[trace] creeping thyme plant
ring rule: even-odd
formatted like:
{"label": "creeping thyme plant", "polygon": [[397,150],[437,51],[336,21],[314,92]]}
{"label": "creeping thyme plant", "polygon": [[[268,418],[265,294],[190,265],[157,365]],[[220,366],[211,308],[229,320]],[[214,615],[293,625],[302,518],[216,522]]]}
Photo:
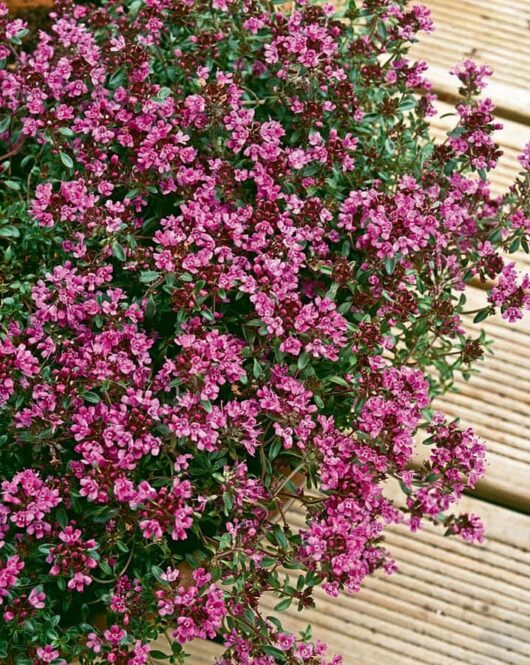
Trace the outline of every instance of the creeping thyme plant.
{"label": "creeping thyme plant", "polygon": [[[451,513],[451,505],[484,473],[484,446],[471,432],[429,407],[434,396],[450,388],[456,373],[467,375],[487,344],[483,335],[467,333],[465,283],[473,278],[493,285],[476,321],[495,313],[516,321],[530,305],[529,282],[504,255],[528,246],[530,146],[521,157],[521,174],[505,198],[492,197],[487,177],[501,154],[491,135],[498,128],[491,101],[479,97],[489,70],[466,61],[452,71],[461,88],[452,130],[442,142],[429,138],[429,118],[436,113],[425,65],[406,56],[418,32],[432,30],[428,9],[398,0],[353,0],[339,12],[323,4],[274,5],[260,0],[111,0],[90,4],[59,1],[42,30],[32,32],[0,4],[0,271],[0,612],[0,661],[12,665],[57,665],[71,662],[140,665],[156,660],[185,663],[187,642],[207,637],[225,645],[218,665],[339,664],[311,634],[292,635],[259,604],[264,593],[276,597],[277,611],[312,606],[316,586],[332,595],[358,591],[366,574],[396,568],[383,540],[385,524],[403,522],[415,531],[426,519],[469,541],[482,539],[482,525],[475,515]],[[288,502],[302,515],[303,527],[294,529],[285,516]],[[415,443],[427,451],[427,462],[414,465]],[[148,645],[163,634],[168,637],[165,653]],[[400,501],[385,489],[392,478],[401,489]]]}

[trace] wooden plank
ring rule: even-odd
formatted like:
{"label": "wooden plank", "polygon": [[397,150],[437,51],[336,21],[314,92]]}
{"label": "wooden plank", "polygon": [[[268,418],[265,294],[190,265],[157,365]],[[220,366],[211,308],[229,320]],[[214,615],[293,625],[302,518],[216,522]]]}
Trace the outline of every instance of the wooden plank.
{"label": "wooden plank", "polygon": [[[471,425],[488,443],[488,470],[486,476],[478,485],[477,494],[530,512],[530,439],[530,328],[526,321],[511,325],[497,317],[484,326],[494,341],[494,356],[489,356],[481,366],[481,374],[472,378],[470,382],[457,381],[458,393],[452,393],[437,401],[437,405],[450,417],[461,417],[463,424]],[[491,86],[487,91],[498,106],[498,113],[530,122],[530,53],[528,46],[530,35],[530,3],[526,0],[497,0],[493,3],[469,0],[426,0],[425,4],[431,9],[436,29],[433,35],[421,35],[421,41],[413,49],[414,56],[427,60],[430,66],[429,76],[437,93],[443,98],[456,101],[457,79],[448,73],[456,63],[468,57],[491,65],[495,70]],[[501,117],[504,127],[495,136],[504,153],[491,177],[493,193],[502,195],[514,181],[520,168],[517,157],[530,139],[530,125]],[[455,117],[446,115],[455,109],[441,101],[438,105],[439,115],[432,120],[433,136],[442,138],[454,125]],[[510,256],[521,270],[530,270],[530,257],[521,251]],[[477,301],[485,302],[485,296],[475,289],[469,289],[470,309],[480,306]],[[470,326],[475,332],[481,326]]]}
{"label": "wooden plank", "polygon": [[[488,535],[484,547],[471,546],[456,539],[445,539],[432,526],[417,534],[410,534],[403,528],[391,528],[386,539],[398,562],[401,572],[389,578],[379,574],[368,580],[359,595],[330,599],[318,591],[316,609],[297,616],[292,610],[283,616],[286,626],[297,632],[312,622],[315,636],[331,643],[333,653],[343,653],[346,665],[377,665],[388,661],[396,665],[530,665],[530,518],[468,497],[461,508],[484,515]],[[483,325],[496,342],[495,355],[486,359],[481,374],[469,382],[457,381],[458,392],[438,400],[446,414],[460,417],[488,441],[490,469],[478,488],[479,494],[530,510],[529,464],[530,388],[529,321],[510,326],[499,317]],[[414,47],[414,54],[428,61],[435,89],[445,99],[453,99],[458,85],[448,71],[455,63],[467,57],[490,64],[496,70],[489,92],[503,115],[530,123],[530,52],[528,48],[530,5],[527,0],[498,0],[493,4],[478,0],[429,0],[438,31]],[[500,194],[511,184],[518,169],[516,156],[530,135],[524,124],[505,122],[505,129],[497,136],[505,153],[493,177],[493,190]],[[196,640],[187,650],[191,653],[190,665],[211,663],[223,652],[220,645]],[[444,131],[450,126],[450,119],[433,119],[434,133]],[[470,288],[470,309],[484,295]],[[293,525],[301,525],[301,514],[292,512]],[[528,257],[517,255],[518,264],[529,264]],[[270,609],[275,601],[267,599],[264,605]],[[153,646],[164,650],[163,639]]]}
{"label": "wooden plank", "polygon": [[[282,616],[286,626],[293,631],[303,630],[308,622],[312,624],[314,637],[331,643],[333,653],[342,653],[345,665],[379,665],[384,662],[400,665],[530,665],[530,518],[466,496],[461,509],[481,514],[486,521],[487,537],[484,546],[473,546],[458,540],[444,538],[439,530],[429,527],[413,535],[404,527],[393,527],[388,531],[387,542],[401,570],[390,578],[380,573],[367,580],[362,590],[356,595],[331,599],[318,590],[316,609],[297,614],[290,610]],[[302,526],[302,515],[291,511],[293,526]],[[264,603],[271,614],[275,600],[271,598]]]}
{"label": "wooden plank", "polygon": [[46,7],[50,8],[54,5],[54,0],[5,0],[5,4],[11,12],[17,12],[21,10],[26,11],[31,10],[38,7]]}
{"label": "wooden plank", "polygon": [[[530,513],[530,397],[530,316],[512,325],[497,315],[479,324],[473,324],[470,316],[465,325],[466,330],[475,337],[483,327],[488,337],[493,341],[492,352],[486,352],[484,360],[476,365],[479,373],[472,375],[468,382],[458,377],[455,383],[456,392],[449,393],[435,400],[434,406],[442,411],[450,418],[460,418],[462,426],[470,426],[487,444],[487,471],[485,477],[477,483],[475,495]],[[473,310],[484,306],[487,301],[487,293],[469,286],[466,292],[468,309]],[[418,446],[418,463],[429,456],[429,449]]]}
{"label": "wooden plank", "polygon": [[[316,608],[299,613],[292,609],[282,614],[282,623],[296,634],[312,623],[314,639],[321,639],[331,644],[331,652],[343,654],[345,665],[379,665],[384,662],[401,665],[530,665],[530,518],[467,496],[461,504],[461,509],[482,515],[486,525],[486,540],[483,546],[474,546],[455,538],[444,538],[441,530],[430,525],[412,535],[404,525],[387,529],[386,541],[398,564],[400,570],[390,577],[379,573],[368,579],[359,594],[332,599],[319,590],[316,594]],[[192,654],[189,665],[207,665],[223,652],[220,645],[196,640],[187,650]],[[293,508],[288,515],[294,530],[303,526],[303,515]],[[268,595],[262,604],[268,615],[278,615],[272,609],[278,600]],[[159,640],[154,648],[164,649],[164,641]]]}
{"label": "wooden plank", "polygon": [[458,81],[448,73],[455,64],[467,58],[471,58],[480,63],[488,64],[495,70],[488,93],[499,108],[500,114],[525,122],[530,122],[530,50],[528,46],[530,39],[530,3],[526,0],[496,0],[492,3],[481,0],[422,0],[431,10],[436,30],[430,35],[420,35],[420,42],[414,46],[413,55],[427,61],[430,66],[430,77],[438,93],[449,98],[455,95]]}

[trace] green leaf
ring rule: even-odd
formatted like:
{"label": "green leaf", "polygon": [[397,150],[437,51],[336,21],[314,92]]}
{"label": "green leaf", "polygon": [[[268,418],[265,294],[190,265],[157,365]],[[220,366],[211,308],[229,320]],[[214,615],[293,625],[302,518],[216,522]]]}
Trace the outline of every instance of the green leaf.
{"label": "green leaf", "polygon": [[421,412],[426,422],[430,423],[432,419],[433,414],[432,410],[425,408],[421,410]]}
{"label": "green leaf", "polygon": [[100,560],[99,564],[99,568],[107,575],[112,575],[112,569],[108,562],[104,560]]}
{"label": "green leaf", "polygon": [[60,526],[64,529],[67,525],[69,521],[68,516],[68,515],[65,509],[61,506],[61,507],[57,508],[55,512],[56,519]]}
{"label": "green leaf", "polygon": [[120,261],[122,262],[126,260],[126,256],[124,251],[120,244],[116,241],[115,240],[112,244],[112,252],[115,257]]}
{"label": "green leaf", "polygon": [[158,650],[152,650],[148,653],[151,658],[160,659],[169,659],[171,656],[171,654],[166,654]]}
{"label": "green leaf", "polygon": [[343,387],[349,388],[350,384],[343,377],[337,376],[332,376],[327,378],[327,380],[332,383],[336,384]]}
{"label": "green leaf", "polygon": [[135,18],[139,12],[142,7],[143,3],[142,0],[133,0],[133,1],[129,6],[128,14],[130,18]]}
{"label": "green leaf", "polygon": [[168,98],[171,94],[171,89],[167,87],[163,86],[165,87],[161,87],[156,96],[157,101],[162,101]]}
{"label": "green leaf", "polygon": [[129,548],[128,547],[124,542],[118,540],[116,543],[116,547],[122,552],[124,553],[128,553],[129,552]]}
{"label": "green leaf", "polygon": [[166,584],[168,583],[162,578],[162,574],[165,572],[159,566],[153,565],[151,568],[151,572],[157,581]]}
{"label": "green leaf", "polygon": [[[280,650],[280,649],[270,645],[262,645],[262,649],[265,654],[273,657],[281,662],[285,662],[285,656],[284,652]],[[275,1],[273,0],[273,5]]]}
{"label": "green leaf", "polygon": [[419,167],[421,168],[425,162],[430,159],[434,151],[434,145],[431,143],[427,143],[421,148],[419,158]]}
{"label": "green leaf", "polygon": [[299,370],[303,370],[308,364],[310,360],[310,356],[307,352],[303,351],[299,356],[297,362],[297,366]]}
{"label": "green leaf", "polygon": [[219,540],[219,549],[222,550],[228,549],[231,546],[232,540],[231,534],[227,533],[224,533]]}
{"label": "green leaf", "polygon": [[75,134],[69,127],[62,127],[58,129],[58,132],[63,136],[70,138],[76,135]]}
{"label": "green leaf", "polygon": [[18,229],[14,226],[6,226],[0,228],[0,237],[9,238],[16,238],[20,237],[20,233]]}
{"label": "green leaf", "polygon": [[228,492],[224,492],[222,496],[226,515],[230,514],[230,512],[233,506],[233,500],[232,495]]}
{"label": "green leaf", "polygon": [[392,275],[395,269],[397,261],[397,257],[391,257],[393,258],[389,258],[385,259],[384,263],[385,269],[388,275]]}
{"label": "green leaf", "polygon": [[84,393],[83,394],[83,398],[87,401],[94,404],[98,404],[101,400],[100,396],[96,393],[94,392],[88,391]]}
{"label": "green leaf", "polygon": [[140,282],[146,284],[152,283],[154,281],[160,276],[160,273],[155,271],[144,271],[140,273]]}
{"label": "green leaf", "polygon": [[112,89],[117,87],[123,83],[125,72],[123,68],[118,68],[112,75],[109,79],[108,83],[108,87],[112,88]]}
{"label": "green leaf", "polygon": [[509,247],[509,253],[511,253],[516,252],[519,248],[521,244],[521,239],[519,238],[515,238],[512,242]]}
{"label": "green leaf", "polygon": [[152,295],[150,295],[147,302],[146,309],[146,316],[147,318],[151,318],[155,315],[156,311],[156,303]]}
{"label": "green leaf", "polygon": [[411,97],[407,98],[409,99],[406,99],[400,103],[398,107],[398,111],[402,112],[410,110],[416,107],[417,103],[415,99]]}
{"label": "green leaf", "polygon": [[62,151],[59,153],[61,161],[65,167],[69,169],[73,169],[74,165],[74,163],[71,157]]}
{"label": "green leaf", "polygon": [[272,461],[277,458],[282,449],[283,445],[281,440],[279,439],[275,439],[271,445],[269,451],[268,457]]}
{"label": "green leaf", "polygon": [[401,489],[407,496],[410,496],[412,494],[413,490],[409,487],[400,479],[399,482]]}
{"label": "green leaf", "polygon": [[207,413],[211,413],[213,409],[213,407],[210,401],[211,400],[202,400],[200,401],[201,405]]}
{"label": "green leaf", "polygon": [[285,534],[279,525],[275,525],[274,530],[274,536],[277,543],[286,551],[289,547],[289,542]]}
{"label": "green leaf", "polygon": [[253,362],[253,367],[252,371],[254,378],[259,379],[260,377],[263,373],[263,369],[262,367],[256,358],[255,358]]}
{"label": "green leaf", "polygon": [[292,599],[293,598],[289,597],[282,600],[278,603],[275,605],[274,610],[280,612],[284,611],[289,608],[292,603]]}
{"label": "green leaf", "polygon": [[51,544],[44,544],[46,543],[39,545],[37,549],[41,554],[48,556],[53,545]]}
{"label": "green leaf", "polygon": [[475,316],[473,320],[474,323],[478,323],[486,319],[490,314],[490,309],[491,308],[488,307],[481,309]]}

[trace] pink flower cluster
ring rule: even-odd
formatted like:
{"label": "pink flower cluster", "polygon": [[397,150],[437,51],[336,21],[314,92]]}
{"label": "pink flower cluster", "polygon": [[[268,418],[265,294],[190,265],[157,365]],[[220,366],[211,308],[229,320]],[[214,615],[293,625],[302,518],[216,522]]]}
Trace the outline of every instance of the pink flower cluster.
{"label": "pink flower cluster", "polygon": [[315,437],[315,445],[321,456],[322,488],[327,496],[311,513],[309,528],[301,531],[302,544],[298,553],[310,570],[319,570],[325,581],[323,586],[330,595],[337,596],[340,589],[345,588],[351,592],[357,591],[364,577],[383,565],[389,572],[393,566],[385,551],[374,543],[382,532],[383,523],[394,521],[399,517],[396,510],[383,494],[376,481],[385,475],[387,464],[385,456],[358,441],[351,435],[344,435],[335,428],[331,419],[320,418],[321,431]]}
{"label": "pink flower cluster", "polygon": [[0,486],[1,493],[0,514],[0,534],[9,528],[9,522],[18,529],[37,539],[42,539],[51,532],[51,525],[45,518],[62,500],[59,489],[53,487],[41,479],[38,473],[31,469],[26,469],[14,475],[10,481],[4,480]]}
{"label": "pink flower cluster", "polygon": [[46,560],[51,566],[49,573],[53,576],[65,575],[69,577],[67,588],[77,592],[82,592],[86,586],[92,583],[90,573],[97,565],[97,559],[95,553],[98,545],[94,539],[82,540],[82,531],[74,525],[69,525],[59,532],[58,537],[61,543],[51,548]]}
{"label": "pink flower cluster", "polygon": [[522,311],[530,309],[530,275],[519,276],[514,263],[510,263],[505,265],[499,278],[497,285],[493,287],[488,296],[491,303],[500,308],[503,317],[511,322],[514,322],[523,317]]}
{"label": "pink flower cluster", "polygon": [[[446,512],[454,502],[459,501],[465,489],[473,489],[477,481],[485,473],[485,445],[476,437],[471,429],[461,430],[455,422],[447,423],[443,414],[437,411],[429,424],[430,443],[433,447],[429,460],[422,472],[415,474],[405,471],[402,475],[403,482],[408,486],[410,491],[407,501],[411,516],[410,523],[413,529],[419,528],[423,517],[432,517]],[[447,516],[446,523],[452,532],[461,534],[468,541],[481,540],[483,532],[482,524],[476,517],[471,521],[464,515],[457,517]],[[412,479],[421,485],[419,489],[412,489]]]}
{"label": "pink flower cluster", "polygon": [[168,568],[161,576],[162,580],[168,584],[154,594],[157,600],[159,616],[176,616],[176,621],[173,635],[181,645],[198,637],[202,639],[214,638],[226,614],[226,608],[222,591],[212,581],[211,577],[205,570],[200,568],[193,571],[193,583],[186,586],[178,586],[180,574],[178,570]]}
{"label": "pink flower cluster", "polygon": [[16,585],[18,581],[20,572],[25,566],[24,562],[20,560],[18,554],[10,557],[5,561],[1,561],[0,574],[0,604],[2,604],[4,599],[8,596],[8,591]]}
{"label": "pink flower cluster", "polygon": [[462,94],[471,96],[477,94],[487,86],[486,78],[493,74],[493,70],[487,65],[478,65],[472,61],[468,59],[458,64],[450,73],[456,76],[460,81],[462,85]]}
{"label": "pink flower cluster", "polygon": [[9,609],[3,612],[3,617],[6,622],[15,622],[22,625],[26,620],[30,619],[33,615],[38,614],[38,611],[46,607],[46,594],[37,587],[33,587],[29,593],[22,593],[11,601]]}
{"label": "pink flower cluster", "polygon": [[[144,644],[139,640],[131,641],[126,630],[115,624],[104,630],[101,637],[95,633],[88,633],[87,646],[91,653],[107,663],[123,663],[126,665],[147,665],[150,660],[149,654],[151,650],[149,644]],[[132,648],[128,648],[130,644]]]}
{"label": "pink flower cluster", "polygon": [[341,206],[338,227],[358,234],[357,248],[375,252],[377,257],[384,260],[398,255],[403,257],[412,252],[417,252],[427,247],[429,240],[439,235],[438,230],[440,223],[436,217],[428,212],[432,207],[432,202],[438,194],[436,188],[426,192],[422,190],[414,179],[407,177],[400,181],[398,190],[395,195],[385,194],[374,189],[362,191],[352,191]]}
{"label": "pink flower cluster", "polygon": [[287,632],[279,631],[271,624],[270,629],[274,630],[272,647],[275,655],[264,653],[250,640],[243,638],[235,631],[227,635],[226,642],[233,655],[229,658],[224,657],[216,659],[215,665],[233,665],[237,663],[243,665],[274,665],[278,662],[274,656],[280,654],[284,657],[290,658],[291,662],[300,665],[342,665],[342,660],[341,656],[326,657],[328,646],[320,641],[313,644],[298,640],[294,634]]}

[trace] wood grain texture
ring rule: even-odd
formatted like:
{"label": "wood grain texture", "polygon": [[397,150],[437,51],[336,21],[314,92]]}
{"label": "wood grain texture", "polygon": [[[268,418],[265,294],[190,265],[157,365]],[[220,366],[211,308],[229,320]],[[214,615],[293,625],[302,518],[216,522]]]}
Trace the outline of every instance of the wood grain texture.
{"label": "wood grain texture", "polygon": [[[329,642],[333,653],[343,653],[345,665],[530,665],[530,517],[466,496],[461,509],[478,513],[485,519],[487,538],[483,547],[470,546],[454,538],[445,540],[439,531],[431,527],[412,535],[404,528],[391,528],[386,540],[401,570],[390,578],[381,574],[368,579],[359,595],[331,599],[317,592],[317,608],[299,615],[291,610],[282,616],[287,627],[298,632],[311,622],[314,636]],[[506,127],[496,135],[504,153],[492,178],[493,191],[499,195],[509,187],[518,171],[517,155],[530,136],[530,0],[423,0],[432,10],[437,30],[414,47],[412,54],[429,62],[434,89],[443,100],[454,101],[458,84],[448,71],[458,62],[468,57],[491,65],[495,71],[488,93],[493,99]],[[438,404],[448,416],[459,417],[489,443],[488,474],[477,488],[477,495],[530,511],[530,319],[513,325],[497,317],[481,325],[494,341],[494,354],[486,358],[479,373],[468,382],[457,380],[458,391],[438,399]],[[191,654],[190,665],[210,665],[222,652],[222,646],[197,640],[185,649]],[[486,294],[471,287],[467,292],[470,310],[483,304]],[[433,118],[433,133],[438,136],[451,127],[453,118]],[[530,267],[530,259],[520,252],[514,256],[521,267]],[[32,6],[36,0],[9,0],[8,5]],[[291,510],[292,526],[301,526],[301,514]],[[275,600],[269,597],[264,604],[271,614]],[[159,640],[152,648],[165,650],[165,640]],[[451,111],[449,105],[440,103],[441,114]],[[51,0],[40,0],[36,4],[51,5]],[[479,328],[467,322],[470,332]]]}
{"label": "wood grain texture", "polygon": [[[453,101],[457,86],[456,79],[447,73],[456,63],[468,57],[491,65],[494,69],[491,85],[486,91],[498,106],[497,113],[505,127],[495,135],[504,153],[491,177],[493,193],[505,193],[519,172],[518,154],[530,139],[530,18],[530,2],[526,0],[497,0],[491,3],[480,0],[425,0],[432,12],[436,29],[434,34],[423,38],[413,51],[414,55],[428,61],[435,91],[443,98]],[[530,325],[527,319],[511,325],[499,316],[479,325],[469,325],[469,330],[476,333],[482,326],[494,342],[493,351],[480,366],[480,374],[473,376],[469,382],[458,380],[455,386],[458,392],[452,392],[437,401],[437,405],[450,417],[459,417],[464,425],[470,425],[488,444],[488,472],[477,488],[477,495],[530,512],[530,347]],[[454,117],[447,115],[452,109],[448,103],[439,102],[439,115],[432,121],[433,135],[441,136],[454,125]],[[486,304],[486,294],[471,286],[467,292],[470,310]],[[530,270],[530,257],[521,251],[510,256],[521,270]]]}
{"label": "wood grain texture", "polygon": [[523,0],[423,0],[422,4],[426,5],[431,9],[436,28],[433,34],[420,36],[421,40],[413,49],[414,56],[426,60],[430,66],[430,77],[438,93],[451,98],[456,92],[455,78],[448,71],[458,62],[468,58],[490,65],[494,70],[489,93],[503,115],[526,123],[530,122],[530,51],[528,47],[530,40],[530,2]]}
{"label": "wood grain texture", "polygon": [[[498,315],[480,324],[473,324],[470,316],[465,326],[474,337],[483,327],[493,343],[491,353],[487,352],[483,362],[477,364],[479,373],[472,376],[468,382],[458,378],[455,387],[458,392],[451,392],[435,401],[435,405],[452,418],[460,418],[464,426],[472,426],[476,433],[488,443],[488,469],[485,477],[477,486],[478,495],[530,513],[530,318],[527,317],[515,324],[511,324]],[[466,309],[474,310],[487,305],[487,293],[471,287],[466,291],[467,299]]]}
{"label": "wood grain texture", "polygon": [[[368,580],[359,594],[333,599],[318,591],[316,597],[316,608],[299,614],[292,609],[282,614],[282,620],[288,629],[299,632],[310,622],[313,627],[313,637],[329,642],[332,652],[343,654],[345,665],[380,665],[387,663],[398,665],[530,665],[530,517],[466,497],[461,509],[481,514],[486,522],[487,538],[483,546],[472,546],[454,538],[444,538],[440,529],[429,527],[413,535],[404,526],[387,530],[387,544],[399,566],[399,571],[391,577],[379,573]],[[206,665],[223,651],[219,645],[196,641],[187,649],[192,655],[189,665]],[[268,596],[262,605],[268,616],[276,614],[272,608],[278,600]],[[289,515],[293,528],[301,527],[303,518],[299,512],[292,510]],[[161,640],[157,648],[164,648]]]}
{"label": "wood grain texture", "polygon": [[[300,615],[290,611],[283,615],[290,629],[298,631],[311,622],[314,635],[331,644],[334,651],[345,655],[345,665],[378,665],[385,663],[443,665],[530,665],[530,586],[528,582],[530,571],[530,518],[466,497],[461,508],[482,514],[486,522],[488,535],[485,545],[479,547],[443,537],[440,531],[431,526],[416,534],[411,534],[403,527],[389,529],[387,543],[401,570],[390,578],[381,573],[366,581],[364,588],[356,595],[332,599],[318,592],[316,609]],[[301,526],[302,516],[293,510],[291,517],[294,526]],[[267,608],[272,609],[274,602],[271,598]]]}

